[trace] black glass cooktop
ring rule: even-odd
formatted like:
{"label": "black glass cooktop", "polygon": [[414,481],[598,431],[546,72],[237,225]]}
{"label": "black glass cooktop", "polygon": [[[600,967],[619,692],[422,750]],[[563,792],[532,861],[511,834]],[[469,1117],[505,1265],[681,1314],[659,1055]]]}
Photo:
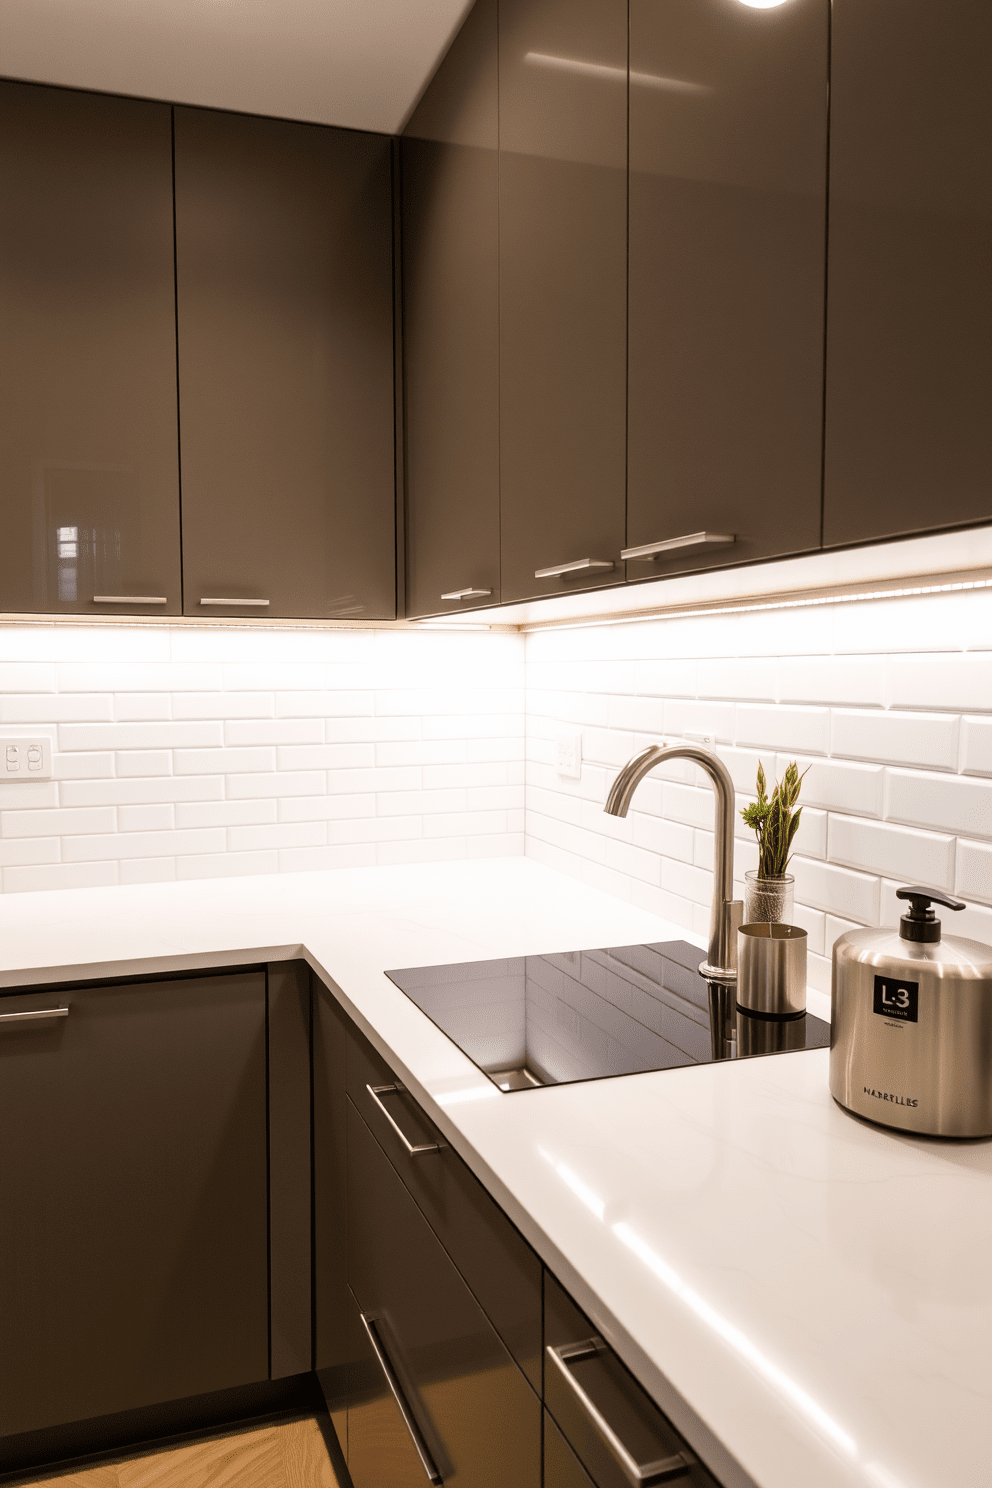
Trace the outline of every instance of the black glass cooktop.
{"label": "black glass cooktop", "polygon": [[733,992],[699,977],[700,949],[682,941],[389,971],[387,975],[501,1090],[508,1091],[768,1054],[829,1046],[830,1025],[810,1014],[782,1022],[735,1011]]}

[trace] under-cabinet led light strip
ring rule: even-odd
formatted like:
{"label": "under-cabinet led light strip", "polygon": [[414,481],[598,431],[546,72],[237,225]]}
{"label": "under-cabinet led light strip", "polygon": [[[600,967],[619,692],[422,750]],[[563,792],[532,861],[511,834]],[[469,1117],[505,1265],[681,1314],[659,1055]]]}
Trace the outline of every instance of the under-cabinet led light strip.
{"label": "under-cabinet led light strip", "polygon": [[992,588],[992,577],[925,585],[853,590],[836,593],[810,594],[799,597],[722,603],[707,605],[648,609],[616,615],[606,614],[574,620],[536,621],[522,624],[519,629],[526,633],[543,631],[592,628],[643,623],[649,621],[712,617],[752,612],[808,608],[847,603],[854,603]]}

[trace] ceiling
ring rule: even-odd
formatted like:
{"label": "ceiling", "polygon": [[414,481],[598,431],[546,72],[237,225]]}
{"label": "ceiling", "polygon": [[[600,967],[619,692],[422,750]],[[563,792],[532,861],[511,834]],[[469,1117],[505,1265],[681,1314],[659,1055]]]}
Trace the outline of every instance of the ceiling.
{"label": "ceiling", "polygon": [[402,127],[466,15],[473,0],[0,0],[0,75],[8,77],[390,133]]}

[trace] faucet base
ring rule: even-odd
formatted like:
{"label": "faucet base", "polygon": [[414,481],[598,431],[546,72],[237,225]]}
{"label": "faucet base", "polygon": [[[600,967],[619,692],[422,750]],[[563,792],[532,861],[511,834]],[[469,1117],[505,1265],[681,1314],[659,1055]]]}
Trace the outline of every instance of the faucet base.
{"label": "faucet base", "polygon": [[737,971],[715,966],[703,959],[698,968],[699,975],[708,981],[715,982],[728,986],[736,986],[737,980]]}

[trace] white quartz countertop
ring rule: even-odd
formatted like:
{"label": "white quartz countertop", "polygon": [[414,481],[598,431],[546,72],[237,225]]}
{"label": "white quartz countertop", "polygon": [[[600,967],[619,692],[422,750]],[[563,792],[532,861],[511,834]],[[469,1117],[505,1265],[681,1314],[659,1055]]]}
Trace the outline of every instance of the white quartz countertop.
{"label": "white quartz countertop", "polygon": [[[826,1050],[503,1094],[383,976],[384,969],[696,936],[527,860],[512,859],[12,895],[0,899],[0,988],[305,957],[390,1062],[450,1140],[723,1483],[764,1488],[987,1488],[992,1481],[992,1142],[941,1143],[872,1128],[844,1114],[828,1096]],[[823,1000],[810,993],[810,1010],[826,1015]]]}

